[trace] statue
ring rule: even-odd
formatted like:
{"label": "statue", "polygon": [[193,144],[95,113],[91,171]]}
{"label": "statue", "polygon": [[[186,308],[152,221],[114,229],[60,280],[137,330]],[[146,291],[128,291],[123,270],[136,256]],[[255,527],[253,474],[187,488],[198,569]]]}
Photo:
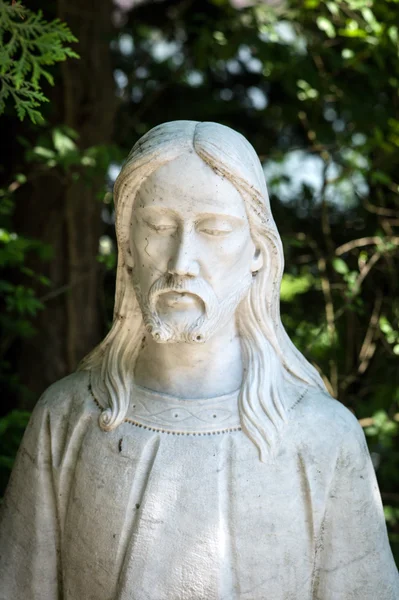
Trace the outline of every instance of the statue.
{"label": "statue", "polygon": [[262,167],[251,145],[238,133],[220,124],[176,121],[153,128],[133,148],[115,184],[116,224],[119,252],[113,329],[82,363],[77,372],[50,387],[36,406],[22,443],[5,498],[0,533],[0,599],[9,600],[399,600],[398,578],[389,546],[379,492],[362,430],[352,413],[329,396],[318,373],[295,348],[283,328],[279,312],[279,293],[283,267],[282,245],[270,208]]}

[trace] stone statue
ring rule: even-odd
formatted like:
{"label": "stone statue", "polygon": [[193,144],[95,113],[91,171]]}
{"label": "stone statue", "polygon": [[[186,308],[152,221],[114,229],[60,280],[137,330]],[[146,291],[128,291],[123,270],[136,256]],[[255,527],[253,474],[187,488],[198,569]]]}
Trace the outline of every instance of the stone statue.
{"label": "stone statue", "polygon": [[119,254],[113,327],[105,339],[83,362],[77,372],[50,387],[36,406],[22,443],[4,502],[0,538],[0,600],[398,600],[398,579],[388,541],[379,492],[363,434],[357,420],[345,407],[329,396],[318,373],[295,348],[283,328],[279,312],[279,293],[283,267],[282,244],[271,213],[262,167],[251,145],[238,133],[220,124],[177,121],[154,127],[133,148],[115,184],[116,224]]}

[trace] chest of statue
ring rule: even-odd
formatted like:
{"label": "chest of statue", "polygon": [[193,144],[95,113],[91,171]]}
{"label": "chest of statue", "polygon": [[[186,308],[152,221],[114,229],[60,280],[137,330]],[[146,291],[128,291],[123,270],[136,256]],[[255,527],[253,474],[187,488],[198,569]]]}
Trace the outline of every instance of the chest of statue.
{"label": "chest of statue", "polygon": [[[285,452],[282,462],[271,464],[261,463],[253,446],[241,431],[195,435],[181,435],[153,431],[125,423],[116,432],[104,433],[93,423],[84,437],[77,457],[70,494],[63,513],[62,549],[65,600],[79,598],[102,600],[234,600],[273,600],[297,598],[297,590],[302,588],[301,599],[310,597],[315,541],[323,509],[323,496],[301,456]],[[281,592],[281,577],[286,582]]]}

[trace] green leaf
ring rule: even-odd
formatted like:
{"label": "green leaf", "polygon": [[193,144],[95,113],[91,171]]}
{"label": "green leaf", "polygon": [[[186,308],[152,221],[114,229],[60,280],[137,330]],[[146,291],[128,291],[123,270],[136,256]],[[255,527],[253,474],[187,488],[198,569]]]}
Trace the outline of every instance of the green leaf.
{"label": "green leaf", "polygon": [[69,153],[75,151],[77,147],[74,141],[59,128],[55,128],[52,133],[52,137],[54,146],[58,153],[62,156],[64,156]]}
{"label": "green leaf", "polygon": [[48,148],[46,148],[42,146],[37,146],[33,148],[33,153],[37,156],[41,158],[50,159],[48,158],[53,158],[56,156],[54,151]]}
{"label": "green leaf", "polygon": [[339,258],[334,258],[332,262],[333,267],[336,272],[342,275],[349,273],[349,269],[346,263],[343,259]]}
{"label": "green leaf", "polygon": [[385,316],[381,316],[383,317],[380,317],[379,324],[381,331],[386,334],[390,333],[393,329],[387,318]]}
{"label": "green leaf", "polygon": [[[43,118],[39,109],[40,105],[47,101],[40,88],[40,82],[42,78],[54,86],[54,79],[47,67],[70,58],[78,58],[78,56],[67,44],[77,41],[66,24],[58,19],[49,22],[44,19],[41,11],[35,13],[18,2],[10,4],[0,0],[0,75],[2,79],[0,90],[0,114],[5,111],[6,103],[12,100],[18,117],[22,121],[27,115],[34,124],[42,122]],[[6,37],[8,43],[1,43]]]}
{"label": "green leaf", "polygon": [[318,28],[322,31],[324,31],[329,38],[335,38],[336,34],[335,28],[331,21],[325,17],[321,16],[319,17],[318,17],[316,21]]}
{"label": "green leaf", "polygon": [[390,184],[391,182],[391,177],[385,173],[380,170],[373,170],[371,174],[371,180],[375,183]]}
{"label": "green leaf", "polygon": [[291,302],[298,294],[302,294],[307,292],[312,286],[314,281],[312,275],[307,274],[300,276],[295,276],[288,274],[284,274],[282,279],[281,286],[280,296],[282,301]]}

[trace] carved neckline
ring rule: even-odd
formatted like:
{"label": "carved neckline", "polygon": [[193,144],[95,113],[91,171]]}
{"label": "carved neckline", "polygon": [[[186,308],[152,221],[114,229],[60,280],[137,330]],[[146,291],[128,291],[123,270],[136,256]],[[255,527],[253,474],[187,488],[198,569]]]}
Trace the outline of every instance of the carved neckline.
{"label": "carved neckline", "polygon": [[[239,389],[232,393],[211,398],[199,399],[184,399],[145,388],[134,383],[132,387],[132,396],[127,414],[123,421],[137,427],[166,434],[179,435],[190,435],[197,436],[221,434],[233,432],[241,430],[238,406]],[[289,413],[302,400],[309,388],[305,386],[300,392],[295,394],[287,408]],[[89,391],[98,409],[103,410],[102,406],[94,395],[89,383]]]}
{"label": "carved neckline", "polygon": [[239,390],[229,394],[205,399],[184,399],[159,392],[134,384],[132,396],[128,412],[125,420],[136,425],[163,432],[184,435],[202,435],[224,433],[241,429],[238,408],[238,400]]}

